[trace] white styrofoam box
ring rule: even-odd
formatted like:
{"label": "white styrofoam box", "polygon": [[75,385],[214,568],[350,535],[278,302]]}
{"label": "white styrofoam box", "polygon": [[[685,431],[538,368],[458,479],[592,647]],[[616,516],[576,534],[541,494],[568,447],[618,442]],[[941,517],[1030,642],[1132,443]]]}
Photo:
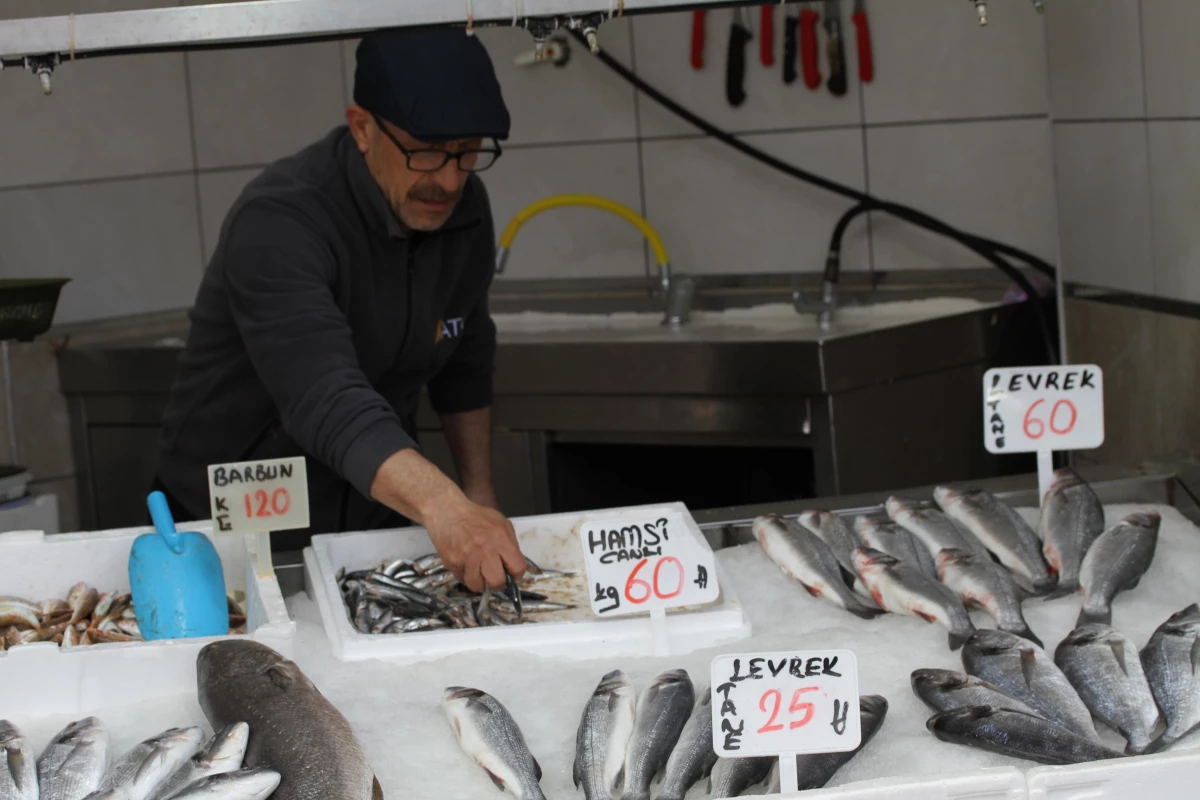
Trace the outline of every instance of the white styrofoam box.
{"label": "white styrofoam box", "polygon": [[[416,662],[468,650],[514,650],[576,659],[652,654],[651,624],[648,617],[594,618],[588,605],[586,579],[580,582],[575,610],[542,616],[547,621],[519,626],[440,630],[400,634],[361,634],[351,624],[335,576],[341,567],[351,571],[369,568],[399,557],[414,558],[434,551],[425,529],[415,528],[315,536],[304,553],[307,592],[317,603],[335,657],[345,661],[374,658]],[[625,513],[675,511],[683,514],[691,533],[707,545],[706,540],[683,503],[512,519],[523,552],[541,566],[581,571],[583,559],[578,530],[586,521],[612,519]],[[716,603],[702,607],[669,611],[666,616],[670,653],[683,653],[750,636],[751,624],[719,561],[716,568],[721,595]]]}
{"label": "white styrofoam box", "polygon": [[[59,524],[58,497],[53,494],[34,495],[27,503],[0,510],[0,532],[36,529],[43,530],[49,533],[57,533]],[[4,588],[0,587],[0,594]]]}
{"label": "white styrofoam box", "polygon": [[[224,636],[150,642],[110,643],[63,650],[53,642],[26,644],[0,653],[0,705],[6,715],[80,714],[104,701],[145,701],[195,690],[195,660],[201,647]],[[65,597],[70,587],[81,581],[102,591],[129,591],[128,563],[130,550],[137,536],[154,530],[150,526],[97,532],[48,535],[41,531],[17,531],[0,534],[0,594],[38,600]],[[211,521],[180,526],[210,535],[221,558],[228,592],[244,591],[248,637],[269,646],[291,658],[296,625],[290,620],[277,580],[257,578],[255,537],[211,537]]]}
{"label": "white styrofoam box", "polygon": [[1151,796],[1161,798],[1188,798],[1200,795],[1200,751],[1181,751],[1131,758],[1115,759],[1058,767],[1040,767],[1029,770],[1026,776],[1029,800],[1121,800]]}
{"label": "white styrofoam box", "polygon": [[1025,775],[1014,766],[982,769],[935,777],[891,778],[862,781],[835,788],[808,791],[780,796],[780,800],[787,798],[854,800],[1025,800],[1027,796]]}

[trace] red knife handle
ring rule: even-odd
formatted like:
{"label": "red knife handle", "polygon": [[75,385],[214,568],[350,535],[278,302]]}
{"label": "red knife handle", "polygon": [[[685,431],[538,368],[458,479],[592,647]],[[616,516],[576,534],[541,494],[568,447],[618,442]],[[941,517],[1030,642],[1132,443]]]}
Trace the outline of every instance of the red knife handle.
{"label": "red knife handle", "polygon": [[703,68],[704,64],[705,30],[705,10],[693,11],[690,60],[693,69],[699,70]]}
{"label": "red knife handle", "polygon": [[774,9],[772,5],[763,5],[760,9],[761,28],[760,39],[760,61],[765,66],[773,66],[775,62],[773,50],[774,38]]}
{"label": "red knife handle", "polygon": [[819,88],[822,82],[819,67],[819,53],[817,35],[817,24],[820,16],[814,11],[806,7],[801,11],[799,24],[800,28],[801,60],[805,85],[810,89],[815,90]]}
{"label": "red knife handle", "polygon": [[872,82],[874,73],[872,44],[868,21],[865,11],[856,11],[852,17],[856,30],[856,38],[859,67],[859,77],[862,82]]}

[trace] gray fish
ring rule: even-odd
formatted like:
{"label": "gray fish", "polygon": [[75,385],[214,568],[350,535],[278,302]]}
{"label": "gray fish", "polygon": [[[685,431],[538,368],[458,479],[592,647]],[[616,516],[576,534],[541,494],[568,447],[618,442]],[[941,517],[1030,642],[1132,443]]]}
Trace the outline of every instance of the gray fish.
{"label": "gray fish", "polygon": [[917,569],[902,564],[894,558],[878,551],[860,547],[855,553],[855,563],[861,577],[879,606],[890,612],[915,616],[930,622],[938,622],[948,629],[950,650],[957,650],[975,629],[963,604],[952,590],[925,575]]}
{"label": "gray fish", "polygon": [[625,764],[625,778],[622,800],[650,800],[649,786],[653,778],[666,764],[692,711],[695,698],[693,686],[687,671],[680,669],[661,672],[642,693],[637,704],[634,731],[628,742]]}
{"label": "gray fish", "polygon": [[1094,741],[1098,740],[1090,712],[1066,676],[1043,649],[1027,640],[1007,632],[989,629],[977,631],[964,646],[962,656],[966,672],[990,683],[1009,696],[1023,702],[1047,720]]}
{"label": "gray fish", "polygon": [[767,556],[787,575],[801,584],[810,595],[821,597],[859,617],[870,619],[884,612],[879,609],[866,606],[843,581],[841,569],[831,548],[815,535],[798,524],[775,515],[756,518],[753,524],[753,533]]}
{"label": "gray fish", "polygon": [[1132,641],[1107,625],[1092,624],[1076,628],[1060,643],[1055,653],[1055,661],[1076,688],[1078,693],[1094,716],[1127,739],[1127,754],[1140,754],[1150,745],[1152,732],[1159,720],[1159,711]]}
{"label": "gray fish", "polygon": [[1153,560],[1161,519],[1156,512],[1134,512],[1097,538],[1083,559],[1080,574],[1080,586],[1086,596],[1076,625],[1092,623],[1111,624],[1111,605],[1113,598],[1121,591],[1135,588]]}
{"label": "gray fish", "polygon": [[927,721],[927,728],[940,740],[974,747],[1008,756],[1055,765],[1073,764],[1122,757],[1120,753],[1104,747],[1096,742],[1039,717],[1013,710],[981,706],[954,709],[936,714]]}
{"label": "gray fish", "polygon": [[1050,599],[1075,593],[1079,587],[1079,573],[1085,554],[1104,529],[1105,516],[1102,504],[1092,488],[1071,468],[1062,468],[1054,471],[1054,479],[1043,501],[1039,526],[1039,535],[1043,542],[1043,554],[1047,563],[1058,576],[1058,587],[1046,599]]}
{"label": "gray fish", "polygon": [[[861,695],[860,700],[860,716],[861,740],[859,746],[851,751],[836,753],[804,754],[797,757],[797,775],[798,791],[805,791],[824,787],[837,771],[865,748],[881,727],[889,709],[888,701],[882,695]],[[777,771],[768,793],[778,793],[780,788]]]}
{"label": "gray fish", "polygon": [[272,770],[258,768],[211,775],[191,784],[175,797],[179,800],[265,800],[273,794],[281,779],[280,774]]}
{"label": "gray fish", "polygon": [[957,550],[944,550],[938,555],[937,566],[941,582],[954,591],[966,606],[981,608],[993,618],[1000,629],[1021,636],[1043,647],[1042,642],[1030,629],[1024,617],[1021,604],[1023,593],[1007,570],[988,557]]}
{"label": "gray fish", "polygon": [[712,770],[708,786],[708,797],[713,798],[734,798],[742,796],[747,790],[765,781],[778,761],[777,757],[764,756],[741,758],[718,758]]}
{"label": "gray fish", "polygon": [[506,791],[519,800],[546,800],[540,784],[542,769],[529,750],[518,725],[506,708],[493,697],[478,689],[453,686],[445,689],[442,698],[442,708],[462,750],[484,770],[499,789]]}
{"label": "gray fish", "polygon": [[245,768],[264,767],[280,773],[281,782],[272,800],[324,800],[335,797],[344,800],[380,800],[384,795],[347,719],[326,700],[298,666],[267,646],[245,639],[228,639],[209,644],[201,650],[197,662],[199,703],[211,725],[217,729],[243,720],[250,725],[250,738],[244,761]]}
{"label": "gray fish", "polygon": [[36,759],[24,736],[16,726],[7,720],[0,720],[0,754],[4,759],[0,766],[0,800],[39,800]]}
{"label": "gray fish", "polygon": [[1161,737],[1149,748],[1147,752],[1165,749],[1200,726],[1200,606],[1193,604],[1173,615],[1156,630],[1141,653],[1141,660],[1152,690],[1166,721],[1166,729]]}
{"label": "gray fish", "polygon": [[109,736],[102,723],[96,717],[89,717],[72,723],[54,737],[42,753],[37,762],[41,800],[82,800],[98,788],[108,769],[110,761]]}
{"label": "gray fish", "polygon": [[1054,590],[1058,578],[1046,563],[1042,554],[1042,543],[1035,532],[1017,512],[990,492],[976,489],[962,490],[942,486],[935,489],[934,496],[937,503],[952,520],[971,533],[1013,573],[1028,580],[1035,594],[1044,595]]}
{"label": "gray fish", "polygon": [[177,771],[151,796],[151,800],[169,800],[196,782],[208,777],[235,771],[240,769],[248,742],[249,734],[249,726],[243,722],[238,722],[219,730],[191,760]]}
{"label": "gray fish", "polygon": [[91,797],[98,800],[102,797],[111,797],[123,800],[146,800],[180,767],[193,757],[203,745],[204,739],[202,730],[197,727],[169,729],[136,745],[115,762]]}
{"label": "gray fish", "polygon": [[711,693],[707,687],[698,694],[694,708],[665,767],[664,778],[656,796],[656,800],[682,800],[693,785],[710,774],[718,758],[713,748],[712,731]]}
{"label": "gray fish", "polygon": [[972,534],[956,525],[950,518],[932,503],[908,500],[893,496],[887,499],[885,507],[890,518],[910,532],[924,545],[934,558],[943,549],[957,549],[987,555],[988,551]]}
{"label": "gray fish", "polygon": [[829,545],[851,586],[861,595],[867,596],[868,592],[857,578],[853,563],[853,553],[861,544],[849,520],[831,511],[802,511],[797,518],[798,523]]}
{"label": "gray fish", "polygon": [[979,678],[955,671],[939,669],[917,669],[911,675],[911,683],[914,693],[933,710],[937,712],[980,706],[989,706],[1017,711],[1037,716],[1041,716],[1026,704],[1007,695],[995,686]]}
{"label": "gray fish", "polygon": [[594,691],[584,709],[577,733],[573,779],[577,789],[582,787],[587,800],[610,800],[623,779],[627,744],[633,731],[636,697],[631,684],[622,671],[616,670],[605,675]]}
{"label": "gray fish", "polygon": [[866,547],[886,553],[904,564],[919,568],[921,572],[934,579],[938,579],[936,564],[933,556],[921,540],[904,527],[889,520],[860,516],[855,521],[855,532]]}

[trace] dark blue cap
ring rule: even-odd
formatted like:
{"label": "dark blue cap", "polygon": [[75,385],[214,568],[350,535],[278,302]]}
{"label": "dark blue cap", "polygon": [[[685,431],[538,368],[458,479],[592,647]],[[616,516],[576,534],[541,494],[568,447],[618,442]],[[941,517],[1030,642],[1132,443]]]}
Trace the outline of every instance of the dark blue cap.
{"label": "dark blue cap", "polygon": [[354,102],[425,142],[443,142],[477,137],[507,139],[510,128],[510,119],[490,57],[481,42],[459,29],[427,29],[369,33],[357,47]]}

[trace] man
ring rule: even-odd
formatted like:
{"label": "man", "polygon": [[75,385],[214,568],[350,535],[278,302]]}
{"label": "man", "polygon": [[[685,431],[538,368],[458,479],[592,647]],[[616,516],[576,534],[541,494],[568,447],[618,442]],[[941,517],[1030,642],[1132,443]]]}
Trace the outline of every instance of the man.
{"label": "man", "polygon": [[[497,158],[511,123],[489,57],[477,39],[453,30],[369,34],[358,47],[354,102],[345,113],[347,124],[308,148],[267,168],[246,187],[229,212],[190,316],[193,324],[164,421],[157,481],[181,518],[208,518],[207,464],[306,455],[312,533],[396,526],[406,518],[426,527],[445,564],[473,590],[505,585],[505,571],[519,577],[526,568],[511,525],[497,509],[490,468],[490,412],[495,332],[486,301],[494,265],[494,233],[487,195],[477,175]],[[414,418],[420,392],[425,386],[442,423],[462,481],[461,488],[418,453]]]}

